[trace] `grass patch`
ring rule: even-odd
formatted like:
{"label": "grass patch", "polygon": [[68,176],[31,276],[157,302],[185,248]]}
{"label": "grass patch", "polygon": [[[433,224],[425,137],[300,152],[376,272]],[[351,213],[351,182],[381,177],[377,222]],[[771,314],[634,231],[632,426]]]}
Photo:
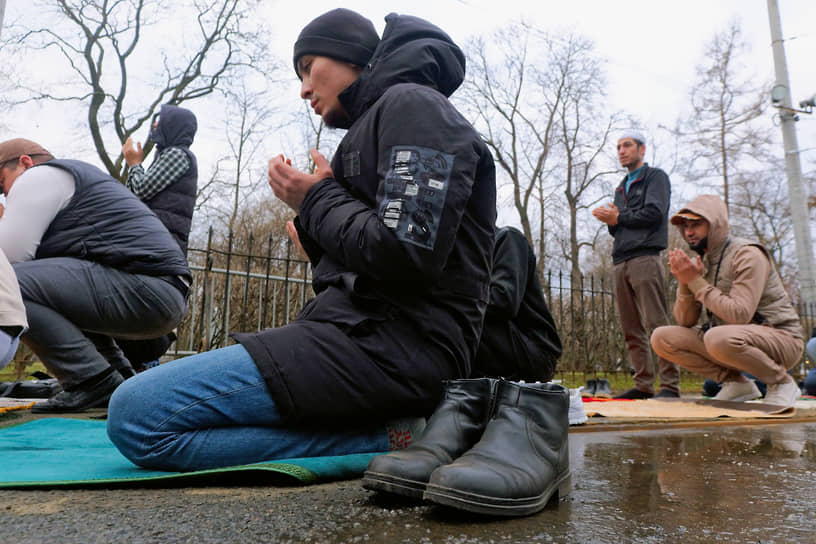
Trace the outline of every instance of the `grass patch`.
{"label": "grass patch", "polygon": [[2,369],[0,369],[0,382],[8,381],[27,380],[32,379],[31,374],[36,371],[48,373],[43,364],[39,361],[18,363],[17,361],[12,361],[9,365]]}
{"label": "grass patch", "polygon": [[[572,389],[582,386],[585,386],[588,379],[606,379],[610,382],[610,386],[614,394],[620,393],[634,386],[633,378],[629,373],[617,372],[598,372],[594,373],[586,372],[567,372],[556,373],[555,379],[560,379],[562,384],[566,387]],[[680,391],[685,394],[698,393],[702,392],[703,377],[681,371],[680,376]],[[659,379],[655,385],[659,387]]]}
{"label": "grass patch", "polygon": [[[612,391],[617,394],[633,387],[633,378],[628,372],[565,372],[557,372],[554,379],[559,379],[565,387],[573,389],[581,386],[585,386],[588,379],[605,379],[609,380]],[[0,382],[31,379],[30,374],[37,371],[47,372],[44,366],[39,361],[29,362],[19,362],[13,361],[10,365],[0,370]],[[701,393],[704,378],[689,373],[681,370],[680,377],[680,385],[681,393]]]}

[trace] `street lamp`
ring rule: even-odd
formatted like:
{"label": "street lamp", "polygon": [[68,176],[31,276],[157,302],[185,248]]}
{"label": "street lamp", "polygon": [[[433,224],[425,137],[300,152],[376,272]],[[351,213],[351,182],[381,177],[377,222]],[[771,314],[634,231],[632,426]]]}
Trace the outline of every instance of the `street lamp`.
{"label": "street lamp", "polygon": [[802,112],[810,114],[813,112],[813,108],[816,107],[816,94],[808,99],[799,102],[799,107],[802,108]]}
{"label": "street lamp", "polygon": [[796,113],[812,114],[815,106],[816,108],[816,95],[799,102],[799,110],[779,103],[783,103],[788,94],[788,90],[786,86],[778,84],[771,89],[770,96],[774,107],[782,111],[781,115],[783,118],[792,119],[797,122],[800,119]]}

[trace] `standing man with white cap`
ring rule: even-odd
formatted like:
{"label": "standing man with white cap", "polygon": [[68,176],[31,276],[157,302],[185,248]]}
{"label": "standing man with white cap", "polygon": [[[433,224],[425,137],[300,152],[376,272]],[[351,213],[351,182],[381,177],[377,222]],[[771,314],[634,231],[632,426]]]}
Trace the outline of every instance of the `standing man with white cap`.
{"label": "standing man with white cap", "polygon": [[[612,255],[614,267],[613,275],[614,293],[620,321],[634,374],[634,387],[614,398],[645,399],[655,396],[651,349],[649,340],[652,329],[669,324],[664,278],[664,269],[659,253],[668,246],[668,216],[671,192],[669,177],[665,172],[644,162],[645,138],[638,130],[626,130],[620,136],[616,145],[620,163],[628,172],[615,191],[613,203],[593,209],[593,215],[606,225],[614,240]],[[676,366],[660,356],[657,363],[660,380],[660,390],[656,397],[679,397],[679,372]]]}

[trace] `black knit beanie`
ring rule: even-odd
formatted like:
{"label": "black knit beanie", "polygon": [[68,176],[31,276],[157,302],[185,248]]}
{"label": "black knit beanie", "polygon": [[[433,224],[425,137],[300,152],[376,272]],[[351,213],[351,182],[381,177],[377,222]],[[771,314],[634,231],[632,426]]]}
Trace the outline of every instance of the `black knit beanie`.
{"label": "black knit beanie", "polygon": [[304,27],[295,43],[293,60],[296,74],[300,77],[297,66],[299,58],[305,55],[315,55],[328,57],[361,66],[365,66],[371,58],[379,42],[379,37],[373,23],[368,19],[353,11],[343,8],[338,8],[317,17]]}

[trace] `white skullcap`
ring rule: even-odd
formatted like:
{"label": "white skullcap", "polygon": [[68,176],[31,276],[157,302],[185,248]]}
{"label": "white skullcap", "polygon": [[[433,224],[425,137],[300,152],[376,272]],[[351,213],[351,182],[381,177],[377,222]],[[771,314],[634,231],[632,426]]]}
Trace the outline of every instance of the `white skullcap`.
{"label": "white skullcap", "polygon": [[634,129],[626,129],[619,135],[618,140],[619,141],[623,139],[629,138],[633,139],[641,144],[645,144],[645,138],[643,134],[639,131]]}

